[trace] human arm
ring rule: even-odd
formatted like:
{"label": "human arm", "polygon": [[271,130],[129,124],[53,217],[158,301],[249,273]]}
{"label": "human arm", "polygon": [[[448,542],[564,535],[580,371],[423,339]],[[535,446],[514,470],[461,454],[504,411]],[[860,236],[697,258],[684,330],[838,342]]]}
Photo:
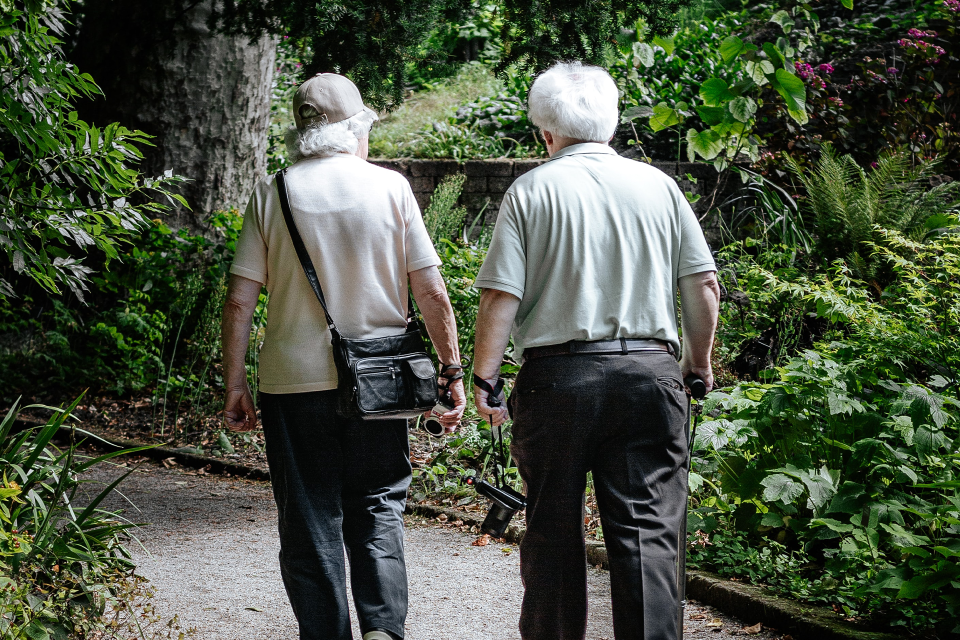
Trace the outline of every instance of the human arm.
{"label": "human arm", "polygon": [[[476,337],[474,359],[474,373],[494,387],[499,377],[500,367],[509,339],[511,329],[522,299],[510,293],[495,289],[483,289],[480,300],[476,326]],[[493,408],[489,405],[486,391],[474,385],[474,401],[480,415],[489,419],[493,426],[499,426],[507,420],[507,409],[501,398],[501,405]]]}
{"label": "human arm", "polygon": [[[437,266],[431,266],[408,273],[414,299],[423,317],[428,332],[441,364],[461,365],[456,321],[444,282]],[[453,409],[439,416],[439,420],[448,433],[453,432],[459,423],[466,405],[466,400],[463,379],[452,381],[449,386],[454,405]]]}
{"label": "human arm", "polygon": [[711,363],[711,355],[718,317],[720,291],[714,270],[687,275],[678,279],[681,303],[681,318],[683,345],[680,366],[683,377],[693,374],[703,379],[708,392],[713,386],[713,375]]}
{"label": "human arm", "polygon": [[250,431],[257,426],[256,410],[247,380],[245,361],[249,343],[252,320],[257,304],[262,285],[261,283],[232,273],[229,282],[223,312],[221,332],[224,377],[226,392],[224,410],[224,419],[228,428],[232,431]]}

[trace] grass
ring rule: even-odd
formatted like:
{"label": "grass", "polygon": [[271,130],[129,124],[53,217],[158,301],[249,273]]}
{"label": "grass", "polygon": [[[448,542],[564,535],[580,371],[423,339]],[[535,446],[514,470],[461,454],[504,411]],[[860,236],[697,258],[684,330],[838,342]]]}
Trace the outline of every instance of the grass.
{"label": "grass", "polygon": [[382,117],[382,121],[375,125],[370,136],[370,157],[389,158],[399,156],[398,147],[435,122],[446,120],[463,103],[485,95],[493,95],[502,90],[502,84],[487,66],[479,64],[469,64],[464,66],[456,76],[431,85],[415,93],[398,109]]}

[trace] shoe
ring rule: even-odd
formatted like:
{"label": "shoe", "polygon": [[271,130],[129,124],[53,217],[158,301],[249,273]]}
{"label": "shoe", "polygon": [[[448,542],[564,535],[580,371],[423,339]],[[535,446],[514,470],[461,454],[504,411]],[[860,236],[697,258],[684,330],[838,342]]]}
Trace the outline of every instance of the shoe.
{"label": "shoe", "polygon": [[394,636],[391,634],[385,631],[377,629],[368,632],[364,634],[362,640],[394,640]]}

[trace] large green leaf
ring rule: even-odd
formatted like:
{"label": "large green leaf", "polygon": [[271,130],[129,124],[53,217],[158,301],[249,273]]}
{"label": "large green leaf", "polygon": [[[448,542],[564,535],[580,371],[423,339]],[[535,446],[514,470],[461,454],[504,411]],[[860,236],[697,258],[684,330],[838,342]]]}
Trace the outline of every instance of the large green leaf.
{"label": "large green leaf", "polygon": [[960,566],[955,565],[948,565],[942,569],[931,573],[915,577],[903,584],[898,594],[898,598],[914,599],[920,596],[927,591],[931,590],[938,589],[960,578]]}
{"label": "large green leaf", "polygon": [[665,102],[661,102],[653,108],[653,114],[650,118],[649,125],[654,132],[669,128],[680,123],[680,116],[675,109],[671,107]]}
{"label": "large green leaf", "polygon": [[621,116],[621,123],[625,124],[633,120],[641,118],[648,118],[654,115],[654,109],[651,107],[643,105],[639,106],[634,106],[625,110]]}
{"label": "large green leaf", "polygon": [[769,82],[767,76],[775,73],[775,66],[768,60],[756,60],[746,62],[744,67],[747,75],[752,81],[759,85],[763,85]]}
{"label": "large green leaf", "polygon": [[707,106],[720,106],[736,97],[729,89],[728,84],[723,79],[717,78],[710,78],[701,85],[699,93],[700,97]]}
{"label": "large green leaf", "polygon": [[762,46],[763,51],[767,56],[769,61],[776,67],[784,67],[788,64],[782,52],[776,44],[769,42],[765,42]]}
{"label": "large green leaf", "polygon": [[654,52],[652,47],[646,43],[636,42],[633,46],[633,51],[635,63],[638,62],[645,67],[653,66],[654,62]]}
{"label": "large green leaf", "polygon": [[712,160],[723,150],[724,146],[721,137],[717,132],[710,129],[699,132],[690,128],[687,132],[688,157],[695,153],[706,160]]}
{"label": "large green leaf", "polygon": [[728,103],[728,109],[735,119],[743,123],[747,123],[757,111],[757,104],[751,97],[741,96],[735,98]]}
{"label": "large green leaf", "polygon": [[744,43],[739,37],[731,35],[724,39],[721,43],[719,50],[721,56],[724,62],[728,64],[734,60],[744,49]]}
{"label": "large green leaf", "polygon": [[786,475],[778,473],[767,477],[760,483],[764,488],[763,495],[763,499],[769,502],[780,501],[785,504],[792,504],[795,500],[801,496],[804,490],[804,486]]}
{"label": "large green leaf", "polygon": [[729,111],[723,107],[697,106],[696,110],[703,122],[709,126],[717,125],[723,122],[728,117]]}
{"label": "large green leaf", "polygon": [[785,34],[790,32],[795,24],[795,21],[786,10],[779,10],[771,16],[770,21],[779,25]]}
{"label": "large green leaf", "polygon": [[806,91],[802,80],[784,69],[777,69],[775,73],[776,83],[773,85],[783,98],[787,105],[789,111],[805,112],[806,106]]}
{"label": "large green leaf", "polygon": [[651,42],[655,45],[659,46],[664,49],[665,53],[671,56],[675,48],[674,36],[668,37],[662,37],[656,36],[651,39]]}
{"label": "large green leaf", "polygon": [[914,437],[914,442],[917,450],[921,455],[929,456],[951,444],[951,440],[941,430],[933,430],[926,425],[916,430]]}

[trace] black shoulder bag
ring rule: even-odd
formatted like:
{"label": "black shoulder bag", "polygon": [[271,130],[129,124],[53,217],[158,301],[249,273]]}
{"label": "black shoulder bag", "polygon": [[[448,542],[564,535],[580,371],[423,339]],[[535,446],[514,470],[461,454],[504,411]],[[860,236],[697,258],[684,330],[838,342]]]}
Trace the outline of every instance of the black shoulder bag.
{"label": "black shoulder bag", "polygon": [[438,401],[437,373],[432,361],[426,352],[419,322],[410,299],[406,331],[401,334],[379,338],[361,339],[345,338],[339,331],[329,313],[315,269],[292,217],[284,180],[285,170],[276,173],[276,182],[284,218],[299,259],[308,281],[323,309],[332,337],[334,359],[338,374],[338,415],[349,418],[361,418],[367,420],[412,418],[432,409]]}

